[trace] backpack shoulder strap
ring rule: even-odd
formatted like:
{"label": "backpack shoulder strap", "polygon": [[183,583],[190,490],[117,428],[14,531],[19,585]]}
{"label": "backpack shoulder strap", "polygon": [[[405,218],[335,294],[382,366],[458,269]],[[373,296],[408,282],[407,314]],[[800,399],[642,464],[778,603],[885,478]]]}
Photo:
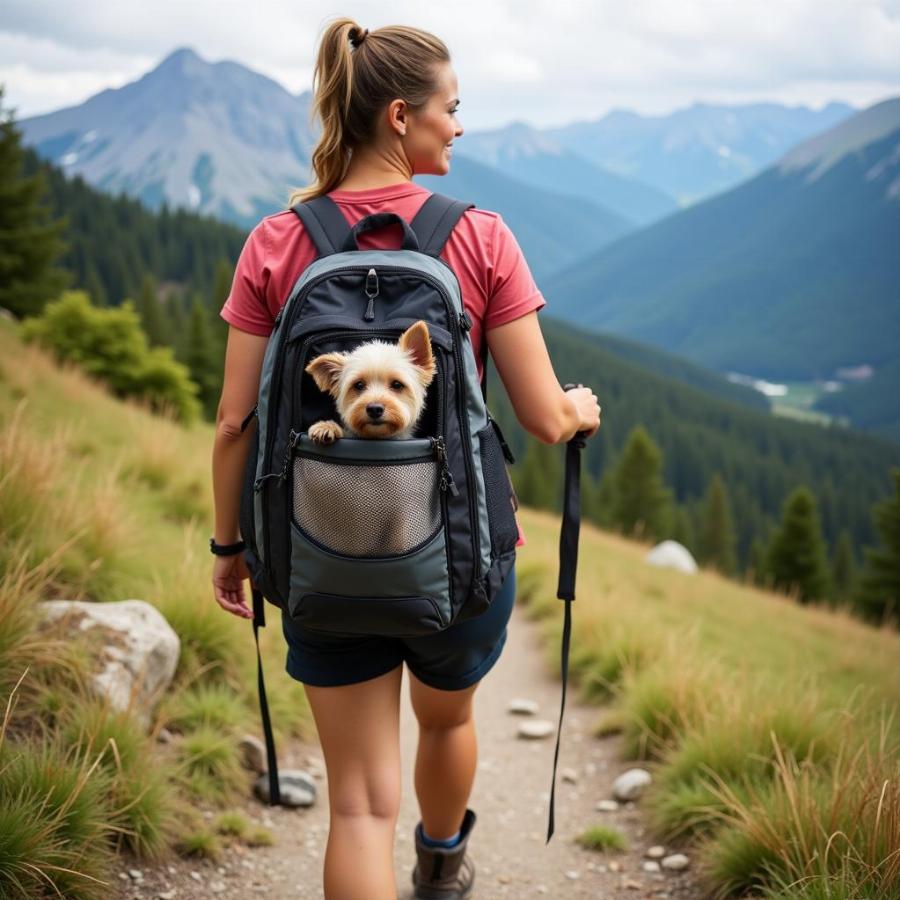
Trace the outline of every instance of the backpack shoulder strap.
{"label": "backpack shoulder strap", "polygon": [[411,227],[418,239],[421,252],[437,257],[443,248],[453,229],[466,210],[475,206],[474,203],[462,201],[437,193],[432,193],[426,200],[411,222]]}
{"label": "backpack shoulder strap", "polygon": [[314,243],[319,257],[339,252],[351,230],[343,214],[335,202],[325,194],[311,200],[295,204],[291,209],[300,219]]}

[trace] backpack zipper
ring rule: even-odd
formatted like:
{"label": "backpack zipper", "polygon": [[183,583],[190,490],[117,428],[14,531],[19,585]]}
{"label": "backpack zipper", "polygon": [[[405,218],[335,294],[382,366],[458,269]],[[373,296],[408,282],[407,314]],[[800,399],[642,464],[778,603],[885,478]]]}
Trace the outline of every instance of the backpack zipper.
{"label": "backpack zipper", "polygon": [[[380,270],[412,274],[434,286],[444,302],[452,329],[454,358],[457,373],[462,372],[461,390],[457,392],[457,414],[467,447],[463,459],[469,486],[468,498],[470,530],[474,550],[473,563],[473,587],[480,597],[484,593],[481,583],[481,558],[479,524],[477,520],[477,506],[476,487],[472,457],[473,449],[465,403],[467,391],[467,386],[460,345],[462,330],[460,324],[461,314],[457,313],[449,296],[440,281],[428,274],[407,266],[381,265]],[[276,318],[276,327],[284,322],[273,366],[272,383],[269,397],[279,395],[282,375],[284,351],[287,341],[284,335],[290,333],[290,327],[299,314],[304,300],[314,287],[336,274],[346,272],[368,272],[372,266],[358,264],[333,268],[307,282],[297,294],[292,293]],[[270,538],[267,517],[267,506],[265,493],[261,500],[263,513],[265,558],[264,565],[268,568],[270,560]],[[264,459],[264,468],[269,465],[277,422],[267,422],[266,445]],[[261,479],[257,479],[254,490],[258,489]],[[452,269],[445,263],[451,274]]]}

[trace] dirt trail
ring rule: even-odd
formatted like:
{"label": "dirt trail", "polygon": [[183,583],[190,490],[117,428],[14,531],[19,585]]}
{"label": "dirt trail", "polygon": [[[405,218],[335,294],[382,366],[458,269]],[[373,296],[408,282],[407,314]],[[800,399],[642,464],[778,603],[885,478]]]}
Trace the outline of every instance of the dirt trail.
{"label": "dirt trail", "polygon": [[[557,778],[554,837],[545,845],[555,734],[537,741],[517,738],[517,725],[527,717],[507,713],[507,703],[514,697],[527,697],[539,703],[538,717],[558,722],[561,683],[545,674],[536,626],[516,607],[510,622],[508,640],[501,657],[474,694],[480,759],[470,803],[478,817],[469,846],[476,865],[476,898],[631,898],[701,898],[694,871],[650,873],[642,870],[645,849],[656,842],[645,834],[639,804],[627,804],[612,812],[595,811],[596,801],[610,797],[615,776],[631,766],[618,759],[619,737],[596,739],[589,733],[599,709],[577,703],[571,685],[567,699]],[[264,895],[270,900],[321,898],[321,876],[328,825],[327,782],[323,771],[318,781],[319,795],[313,808],[297,810],[265,807],[253,801],[246,802],[247,815],[273,829],[277,844],[262,848],[233,847],[217,862],[176,859],[159,867],[141,867],[143,880],[134,880],[123,864],[115,894],[116,898],[241,898]],[[402,805],[397,827],[395,862],[399,900],[411,898],[410,873],[414,862],[413,831],[418,815],[412,777],[417,733],[408,695],[408,674],[404,672],[401,709]],[[630,849],[623,853],[600,853],[583,849],[572,839],[587,826],[599,823],[614,825],[626,835]],[[296,743],[279,749],[282,766],[306,768],[309,757],[322,761],[319,746]],[[578,773],[575,785],[564,781],[560,774],[566,768]],[[577,628],[577,603],[572,614]]]}

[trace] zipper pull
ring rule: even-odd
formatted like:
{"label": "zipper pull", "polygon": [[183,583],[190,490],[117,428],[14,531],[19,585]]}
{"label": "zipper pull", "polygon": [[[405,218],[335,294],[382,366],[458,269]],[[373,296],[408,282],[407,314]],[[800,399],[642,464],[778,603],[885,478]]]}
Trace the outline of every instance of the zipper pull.
{"label": "zipper pull", "polygon": [[446,450],[443,437],[432,438],[432,445],[441,464],[440,490],[444,491],[448,489],[455,498],[459,495],[459,490],[456,485],[449,467],[447,463]]}
{"label": "zipper pull", "polygon": [[257,478],[254,483],[254,491],[258,493],[263,482],[270,478],[277,478],[279,482],[283,482],[286,478],[291,455],[292,452],[298,442],[300,437],[300,433],[296,432],[291,428],[289,434],[289,440],[286,447],[280,472],[272,472]]}
{"label": "zipper pull", "polygon": [[379,289],[377,273],[374,267],[367,272],[366,281],[365,292],[368,297],[368,303],[363,317],[365,321],[370,321],[374,319],[374,298],[379,294]]}

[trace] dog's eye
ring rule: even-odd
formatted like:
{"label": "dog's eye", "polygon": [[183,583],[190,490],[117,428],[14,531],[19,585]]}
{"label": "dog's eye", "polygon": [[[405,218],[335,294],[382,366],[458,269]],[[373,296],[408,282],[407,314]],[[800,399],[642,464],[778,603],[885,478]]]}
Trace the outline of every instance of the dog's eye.
{"label": "dog's eye", "polygon": [[363,380],[359,380],[354,383],[353,387],[358,391],[361,391],[365,389],[365,383]]}
{"label": "dog's eye", "polygon": [[402,390],[406,387],[403,383],[397,380],[395,380],[391,383],[391,387],[396,390]]}

